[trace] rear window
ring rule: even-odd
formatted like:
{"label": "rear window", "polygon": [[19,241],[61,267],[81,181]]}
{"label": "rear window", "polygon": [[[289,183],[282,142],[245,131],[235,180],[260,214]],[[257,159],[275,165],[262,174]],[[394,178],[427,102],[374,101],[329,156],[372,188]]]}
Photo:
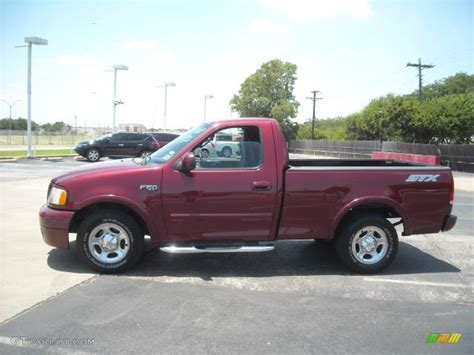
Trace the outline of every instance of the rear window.
{"label": "rear window", "polygon": [[216,137],[216,141],[232,141],[232,136],[230,135],[217,135]]}
{"label": "rear window", "polygon": [[159,141],[163,141],[168,142],[174,140],[179,135],[172,134],[160,133],[156,133],[158,134],[153,134],[156,140],[157,139]]}

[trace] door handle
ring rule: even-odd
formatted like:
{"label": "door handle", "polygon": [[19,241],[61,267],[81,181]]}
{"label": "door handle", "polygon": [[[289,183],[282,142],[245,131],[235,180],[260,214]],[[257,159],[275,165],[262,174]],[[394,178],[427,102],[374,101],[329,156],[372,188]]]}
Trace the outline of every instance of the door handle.
{"label": "door handle", "polygon": [[123,144],[118,144],[119,147],[123,147],[125,145]]}
{"label": "door handle", "polygon": [[254,181],[252,187],[253,185],[253,189],[258,190],[271,190],[272,188],[271,182],[265,181]]}

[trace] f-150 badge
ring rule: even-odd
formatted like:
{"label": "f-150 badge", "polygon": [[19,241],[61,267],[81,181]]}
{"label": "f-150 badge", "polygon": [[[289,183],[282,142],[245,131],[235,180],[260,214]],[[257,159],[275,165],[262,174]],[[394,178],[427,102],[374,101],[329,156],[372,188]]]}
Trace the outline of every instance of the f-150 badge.
{"label": "f-150 badge", "polygon": [[416,174],[408,176],[408,178],[404,181],[409,182],[436,182],[440,175],[439,174],[415,175]]}
{"label": "f-150 badge", "polygon": [[142,190],[150,191],[151,192],[156,191],[158,190],[158,186],[156,185],[140,185],[139,189]]}

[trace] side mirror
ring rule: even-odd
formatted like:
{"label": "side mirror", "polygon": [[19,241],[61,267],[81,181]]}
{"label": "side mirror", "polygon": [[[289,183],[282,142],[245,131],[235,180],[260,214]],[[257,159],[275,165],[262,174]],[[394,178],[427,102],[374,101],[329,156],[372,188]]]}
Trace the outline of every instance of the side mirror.
{"label": "side mirror", "polygon": [[189,152],[180,160],[177,166],[177,170],[184,172],[189,172],[195,169],[196,167],[196,162],[195,155],[191,152]]}

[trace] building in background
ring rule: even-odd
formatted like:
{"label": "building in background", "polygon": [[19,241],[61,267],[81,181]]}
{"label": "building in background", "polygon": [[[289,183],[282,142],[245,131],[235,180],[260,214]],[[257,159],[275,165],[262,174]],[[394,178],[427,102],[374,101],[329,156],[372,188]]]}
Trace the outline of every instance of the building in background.
{"label": "building in background", "polygon": [[119,123],[118,131],[127,132],[133,132],[142,133],[146,131],[146,127],[142,124],[132,123],[121,123],[120,125]]}

